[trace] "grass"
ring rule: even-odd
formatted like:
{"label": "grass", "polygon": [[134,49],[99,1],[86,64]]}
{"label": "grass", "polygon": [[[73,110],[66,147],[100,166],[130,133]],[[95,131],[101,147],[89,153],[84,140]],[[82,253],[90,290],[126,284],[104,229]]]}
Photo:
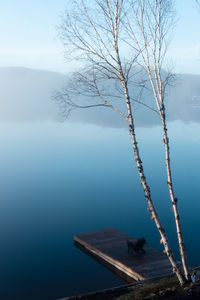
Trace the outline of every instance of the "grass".
{"label": "grass", "polygon": [[115,298],[115,299],[120,300],[141,300],[148,297],[160,296],[164,296],[166,294],[170,292],[177,292],[182,290],[176,277],[174,276],[172,277],[165,278],[158,280],[154,281],[146,282],[145,283],[136,285],[133,289],[126,294],[123,295]]}

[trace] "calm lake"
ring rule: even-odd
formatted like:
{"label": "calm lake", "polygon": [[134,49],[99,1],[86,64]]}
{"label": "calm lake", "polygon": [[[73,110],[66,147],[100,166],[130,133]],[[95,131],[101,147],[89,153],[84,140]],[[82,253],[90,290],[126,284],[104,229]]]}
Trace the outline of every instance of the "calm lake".
{"label": "calm lake", "polygon": [[[153,221],[150,218],[145,201],[136,168],[128,132],[126,129],[105,128],[87,124],[43,122],[45,123],[10,123],[0,124],[0,188],[1,192],[0,209],[0,259],[1,263],[0,274],[0,299],[17,299],[21,300],[30,299],[54,299],[94,290],[121,285],[123,281],[102,266],[73,246],[73,235],[81,233],[110,227],[114,227],[134,237],[144,236],[149,244],[158,249],[162,249],[159,243],[159,235]],[[183,123],[178,121],[169,124],[174,184],[178,199],[190,267],[200,265],[199,251],[200,247],[199,231],[200,225],[200,198],[199,194],[200,176],[200,123]],[[166,182],[164,154],[161,131],[159,127],[148,128],[137,128],[137,134],[141,156],[148,181],[152,188],[152,194],[164,225],[168,233],[171,245],[178,259],[175,228]]]}

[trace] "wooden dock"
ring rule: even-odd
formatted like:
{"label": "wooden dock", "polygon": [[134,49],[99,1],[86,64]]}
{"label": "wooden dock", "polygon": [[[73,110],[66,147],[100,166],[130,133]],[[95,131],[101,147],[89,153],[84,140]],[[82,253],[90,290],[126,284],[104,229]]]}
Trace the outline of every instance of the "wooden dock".
{"label": "wooden dock", "polygon": [[128,254],[126,241],[128,239],[134,242],[137,240],[113,228],[112,228],[86,233],[74,236],[74,243],[78,248],[82,250],[105,266],[110,270],[116,274],[129,283],[135,281],[144,280],[162,277],[172,274],[172,268],[166,255],[163,253],[147,245],[144,246],[145,254],[141,253],[135,254],[131,252]]}

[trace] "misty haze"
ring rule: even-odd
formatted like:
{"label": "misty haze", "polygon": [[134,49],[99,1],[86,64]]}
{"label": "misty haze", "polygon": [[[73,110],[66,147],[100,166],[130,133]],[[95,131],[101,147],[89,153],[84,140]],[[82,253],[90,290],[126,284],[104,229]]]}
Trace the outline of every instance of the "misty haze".
{"label": "misty haze", "polygon": [[[67,84],[69,76],[53,72],[33,70],[24,68],[13,68],[0,68],[0,97],[1,101],[0,122],[18,122],[45,121],[49,120],[58,122],[64,120],[59,111],[59,105],[55,103],[53,96],[53,92],[60,89]],[[168,121],[180,120],[184,122],[200,122],[200,76],[196,75],[183,74],[177,76],[173,87],[169,90],[166,98],[167,114]],[[81,109],[73,110],[68,118],[69,121],[76,121],[103,126],[119,127],[125,127],[126,125],[117,113],[108,108],[106,108],[101,108]],[[136,124],[139,126],[146,126],[159,125],[159,119],[153,112],[139,104],[135,103],[134,108],[136,112]],[[152,102],[152,95],[146,93],[144,103],[148,104]]]}

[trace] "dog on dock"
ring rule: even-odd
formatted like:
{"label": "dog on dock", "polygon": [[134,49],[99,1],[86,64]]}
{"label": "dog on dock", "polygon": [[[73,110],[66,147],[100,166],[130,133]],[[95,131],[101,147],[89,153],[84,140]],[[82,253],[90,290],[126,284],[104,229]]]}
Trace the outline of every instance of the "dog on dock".
{"label": "dog on dock", "polygon": [[145,238],[140,238],[138,239],[134,242],[130,240],[127,240],[128,251],[128,255],[131,251],[137,253],[135,254],[141,253],[139,252],[145,253],[145,250],[143,248],[146,242]]}

